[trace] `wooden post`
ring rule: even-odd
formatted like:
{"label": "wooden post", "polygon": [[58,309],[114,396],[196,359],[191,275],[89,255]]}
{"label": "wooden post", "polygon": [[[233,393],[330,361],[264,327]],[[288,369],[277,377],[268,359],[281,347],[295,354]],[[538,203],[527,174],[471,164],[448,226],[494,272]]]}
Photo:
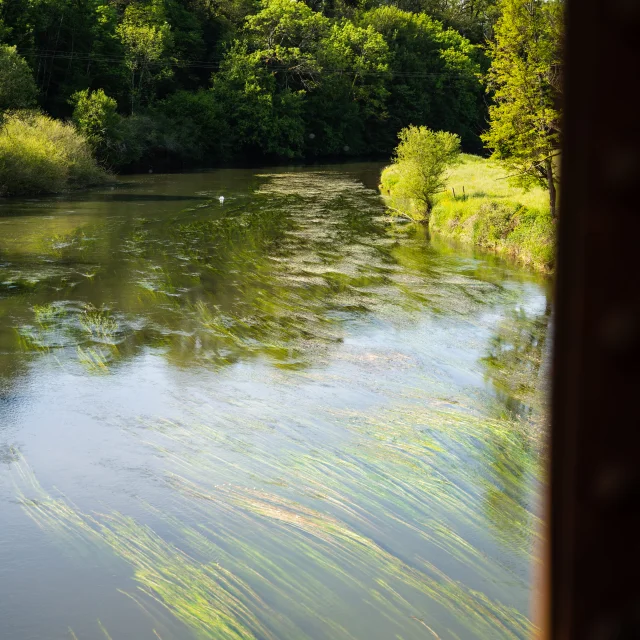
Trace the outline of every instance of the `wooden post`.
{"label": "wooden post", "polygon": [[453,187],[452,190],[454,199],[456,199],[455,190]]}

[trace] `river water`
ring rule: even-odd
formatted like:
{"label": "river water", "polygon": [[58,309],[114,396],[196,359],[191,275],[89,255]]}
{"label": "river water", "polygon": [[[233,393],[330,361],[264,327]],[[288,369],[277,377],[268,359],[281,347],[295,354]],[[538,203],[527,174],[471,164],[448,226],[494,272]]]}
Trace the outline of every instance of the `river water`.
{"label": "river water", "polygon": [[391,222],[377,193],[378,165],[356,164],[298,169],[224,170],[190,174],[123,177],[117,185],[87,193],[0,203],[0,637],[4,640],[221,638],[226,639],[490,639],[527,637],[543,457],[545,361],[550,304],[546,282],[509,264],[430,241],[419,227]]}

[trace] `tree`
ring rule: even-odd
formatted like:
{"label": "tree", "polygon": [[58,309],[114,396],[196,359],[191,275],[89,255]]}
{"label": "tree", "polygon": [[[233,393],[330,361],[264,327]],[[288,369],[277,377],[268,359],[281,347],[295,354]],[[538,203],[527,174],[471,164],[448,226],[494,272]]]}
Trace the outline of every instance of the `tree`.
{"label": "tree", "polygon": [[22,109],[34,106],[37,93],[37,89],[29,65],[17,52],[15,46],[0,45],[0,114],[9,109]]}
{"label": "tree", "polygon": [[245,43],[237,43],[223,61],[220,71],[215,75],[212,90],[215,102],[220,104],[225,120],[223,129],[231,134],[228,143],[235,151],[261,155],[267,154],[290,158],[302,156],[303,136],[302,105],[305,91],[280,84],[276,73],[265,65],[261,51],[250,53]]}
{"label": "tree", "polygon": [[446,169],[457,161],[460,153],[460,137],[454,134],[442,131],[435,132],[424,126],[409,126],[399,132],[400,142],[396,149],[394,158],[398,179],[394,186],[393,196],[408,199],[417,205],[423,221],[428,221],[435,194],[445,189]]}
{"label": "tree", "polygon": [[395,144],[397,131],[409,125],[423,125],[436,130],[446,130],[459,134],[466,150],[477,153],[483,148],[479,136],[484,126],[486,111],[483,99],[484,92],[480,79],[479,50],[457,32],[444,29],[440,23],[426,15],[403,11],[394,6],[383,6],[362,14],[359,23],[370,26],[383,36],[390,50],[390,76],[386,82],[386,87],[390,94],[386,104],[389,116],[387,123],[376,128],[377,150],[388,153]]}
{"label": "tree", "polygon": [[243,40],[237,40],[227,54],[218,73],[214,75],[213,90],[217,101],[224,106],[228,131],[232,132],[234,144],[249,153],[273,154],[283,157],[298,157],[303,155],[304,137],[303,106],[306,94],[318,86],[321,69],[317,59],[318,42],[330,29],[329,20],[298,0],[265,0],[260,11],[247,19],[243,32]]}
{"label": "tree", "polygon": [[370,26],[363,28],[346,21],[333,25],[329,32],[317,45],[316,54],[321,72],[317,87],[308,93],[305,100],[306,152],[315,155],[334,155],[367,153],[376,148],[375,132],[387,121],[387,101],[389,92],[386,86],[389,80],[389,50],[384,38]]}
{"label": "tree", "polygon": [[[491,36],[493,26],[498,16],[497,4],[498,0],[416,0],[421,5],[420,10],[443,22],[445,26],[453,28],[474,43],[482,43]],[[405,9],[405,4],[411,5],[415,0],[399,0],[398,5]]]}
{"label": "tree", "polygon": [[104,161],[108,159],[109,149],[114,142],[115,130],[121,118],[117,113],[117,104],[115,100],[106,95],[102,89],[92,91],[86,89],[75,93],[70,100],[75,106],[72,119],[77,128],[84,136],[100,160]]}
{"label": "tree", "polygon": [[496,41],[490,45],[492,61],[488,76],[488,90],[493,92],[494,103],[490,108],[490,130],[482,137],[495,158],[505,161],[515,175],[515,180],[525,187],[540,184],[548,189],[551,214],[555,219],[561,132],[560,91],[561,43],[563,8],[561,0],[502,0],[500,7],[502,12],[496,26]]}
{"label": "tree", "polygon": [[164,8],[160,0],[154,0],[146,4],[132,3],[126,8],[121,22],[115,30],[124,46],[127,66],[130,72],[130,89],[131,113],[134,113],[136,106],[149,101],[153,96],[152,91],[154,83],[161,78],[170,76],[172,72],[167,55],[172,43],[171,27],[164,18]]}

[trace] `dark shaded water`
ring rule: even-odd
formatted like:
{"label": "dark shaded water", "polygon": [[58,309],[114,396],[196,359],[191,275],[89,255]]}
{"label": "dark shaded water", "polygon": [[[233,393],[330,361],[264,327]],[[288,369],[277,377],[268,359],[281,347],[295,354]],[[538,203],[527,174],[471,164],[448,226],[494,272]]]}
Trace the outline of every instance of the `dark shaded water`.
{"label": "dark shaded water", "polygon": [[391,223],[375,190],[379,166],[362,164],[299,170],[227,170],[196,174],[134,177],[102,192],[0,204],[0,634],[3,639],[337,638],[526,638],[533,548],[537,524],[548,303],[545,283],[488,257],[464,255],[429,242],[419,228]]}

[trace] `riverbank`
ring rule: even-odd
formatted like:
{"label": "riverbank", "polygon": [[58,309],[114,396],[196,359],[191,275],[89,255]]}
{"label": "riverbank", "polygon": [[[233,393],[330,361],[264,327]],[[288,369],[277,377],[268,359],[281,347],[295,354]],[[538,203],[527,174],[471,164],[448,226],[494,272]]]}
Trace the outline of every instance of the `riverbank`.
{"label": "riverbank", "polygon": [[[550,215],[546,190],[539,188],[534,188],[526,192],[510,183],[507,172],[496,162],[464,153],[461,163],[450,170],[447,180],[447,190],[438,195],[428,222],[429,230],[433,233],[513,259],[525,266],[544,272],[551,272],[554,267],[555,243],[555,226]],[[394,197],[394,186],[397,182],[398,176],[394,164],[383,169],[380,187],[389,207],[397,214],[416,219],[418,213],[414,203]]]}

